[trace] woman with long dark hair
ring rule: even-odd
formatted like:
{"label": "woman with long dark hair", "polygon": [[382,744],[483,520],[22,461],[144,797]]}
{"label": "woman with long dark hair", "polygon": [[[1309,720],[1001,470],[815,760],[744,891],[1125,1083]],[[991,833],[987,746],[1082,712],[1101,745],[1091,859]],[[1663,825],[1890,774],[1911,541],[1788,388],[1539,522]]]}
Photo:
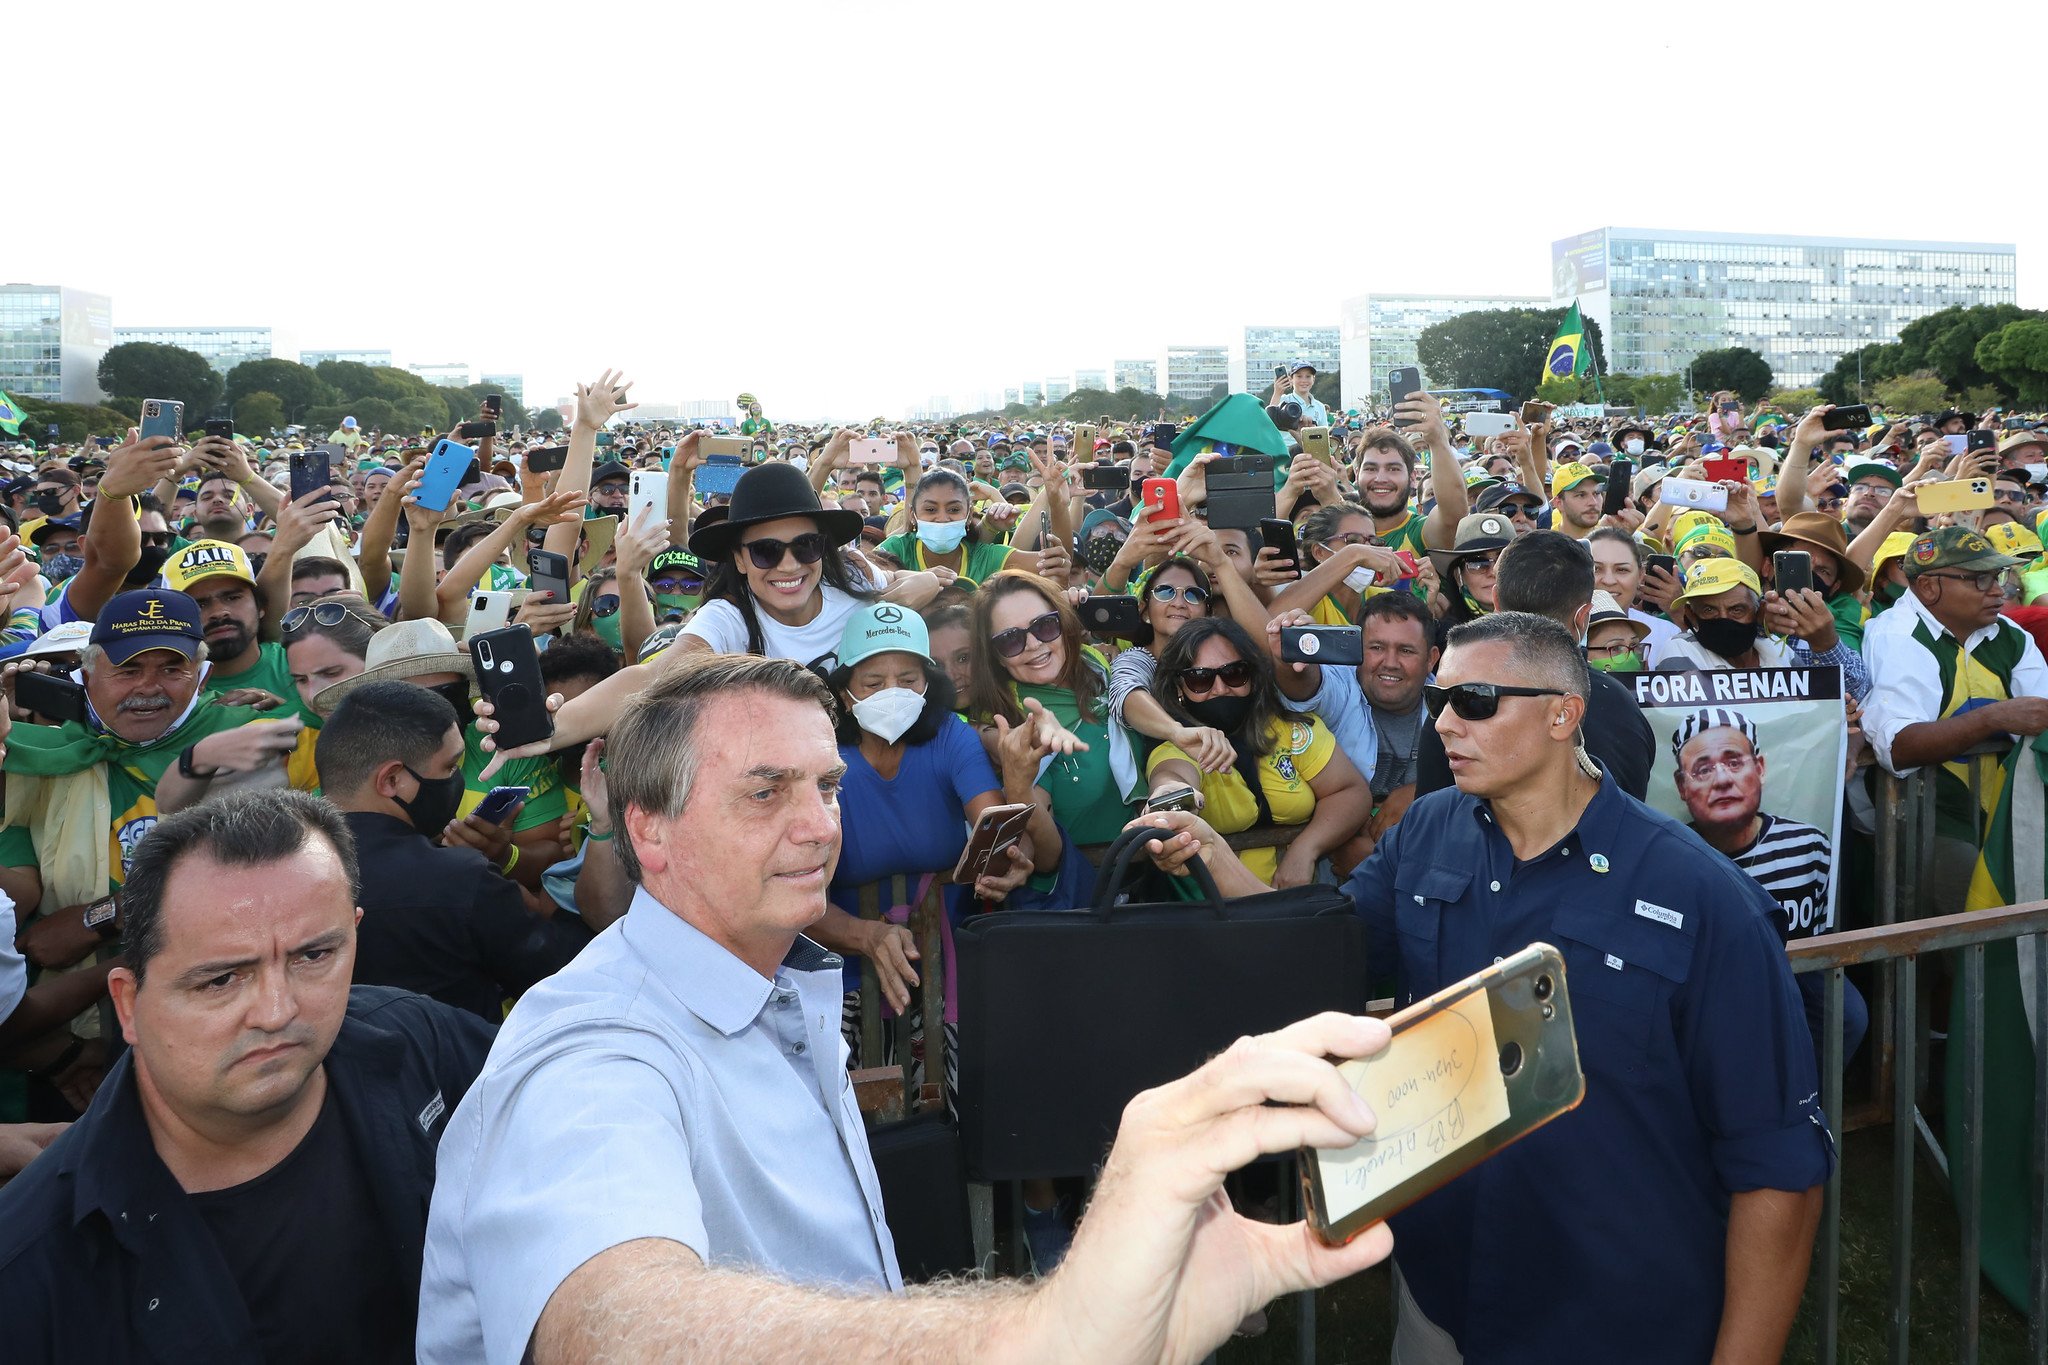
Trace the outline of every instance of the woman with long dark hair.
{"label": "woman with long dark hair", "polygon": [[1369,785],[1318,718],[1284,710],[1272,664],[1266,652],[1235,620],[1208,617],[1184,624],[1162,650],[1152,689],[1170,714],[1184,724],[1221,730],[1233,747],[1236,762],[1221,772],[1204,772],[1191,756],[1170,743],[1155,748],[1147,765],[1151,796],[1182,787],[1198,791],[1204,819],[1220,833],[1235,833],[1258,826],[1301,826],[1300,832],[1282,853],[1270,848],[1246,850],[1240,855],[1248,868],[1276,887],[1303,885],[1314,878],[1317,861],[1364,825],[1373,808]]}

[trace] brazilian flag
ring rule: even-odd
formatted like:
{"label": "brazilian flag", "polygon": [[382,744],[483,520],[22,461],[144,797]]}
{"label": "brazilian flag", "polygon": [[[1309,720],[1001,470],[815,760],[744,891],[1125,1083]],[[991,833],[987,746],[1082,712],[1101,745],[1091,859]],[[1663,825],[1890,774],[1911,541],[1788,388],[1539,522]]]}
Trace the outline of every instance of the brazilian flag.
{"label": "brazilian flag", "polygon": [[0,430],[12,435],[18,435],[21,423],[26,415],[18,403],[3,392],[0,392]]}
{"label": "brazilian flag", "polygon": [[[2032,1172],[2033,1075],[2041,992],[2048,984],[2032,980],[2030,940],[2024,938],[1986,945],[1984,981],[1983,1194],[1980,1248],[1984,1275],[2023,1313],[2026,1309],[2031,1225],[2027,1214]],[[2048,736],[2018,742],[2006,758],[1998,802],[1991,813],[1965,907],[1972,912],[2043,898],[2048,879]],[[1951,1156],[1961,1149],[1961,1055],[1952,1053],[1948,1071],[1947,1136]],[[1956,992],[1948,1032],[1954,1048],[1961,1037],[1963,994]]]}
{"label": "brazilian flag", "polygon": [[1548,350],[1539,381],[1569,378],[1585,374],[1591,365],[1584,339],[1584,326],[1579,306],[1575,301],[1561,324]]}

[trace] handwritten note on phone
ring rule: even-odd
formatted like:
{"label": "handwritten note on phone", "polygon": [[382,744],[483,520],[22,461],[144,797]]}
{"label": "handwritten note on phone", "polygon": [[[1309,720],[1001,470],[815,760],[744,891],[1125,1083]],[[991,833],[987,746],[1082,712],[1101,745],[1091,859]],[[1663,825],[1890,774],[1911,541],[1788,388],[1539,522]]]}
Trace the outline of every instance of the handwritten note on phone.
{"label": "handwritten note on phone", "polygon": [[1477,992],[1395,1036],[1388,1050],[1373,1058],[1343,1064],[1339,1071],[1372,1108],[1378,1120],[1375,1135],[1343,1151],[1323,1154],[1321,1165],[1327,1214],[1334,1223],[1496,1127],[1510,1114],[1487,993]]}

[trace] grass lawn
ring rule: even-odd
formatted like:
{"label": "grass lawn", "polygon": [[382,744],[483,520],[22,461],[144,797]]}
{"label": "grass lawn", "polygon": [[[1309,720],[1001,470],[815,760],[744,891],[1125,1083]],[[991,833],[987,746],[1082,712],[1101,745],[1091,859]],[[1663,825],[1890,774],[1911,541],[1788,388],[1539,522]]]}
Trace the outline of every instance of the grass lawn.
{"label": "grass lawn", "polygon": [[[1840,1360],[1847,1365],[1870,1365],[1887,1360],[1891,1213],[1890,1128],[1871,1128],[1850,1135],[1845,1147]],[[1939,1363],[1959,1358],[1955,1340],[1959,1231],[1953,1208],[1923,1163],[1915,1172],[1914,1227],[1915,1276],[1912,1309],[1913,1359]],[[1392,1336],[1391,1277],[1382,1267],[1320,1292],[1317,1307],[1318,1365],[1381,1365],[1389,1359]],[[1222,1365],[1281,1365],[1295,1360],[1296,1304],[1291,1298],[1269,1308],[1269,1331],[1257,1339],[1233,1339],[1217,1356]],[[1986,1284],[1982,1294],[1980,1359],[1990,1365],[2025,1359],[2026,1319]],[[1817,1287],[1811,1285],[1785,1359],[1808,1362],[1816,1358]],[[1570,1343],[1559,1342],[1558,1359],[1571,1359]]]}

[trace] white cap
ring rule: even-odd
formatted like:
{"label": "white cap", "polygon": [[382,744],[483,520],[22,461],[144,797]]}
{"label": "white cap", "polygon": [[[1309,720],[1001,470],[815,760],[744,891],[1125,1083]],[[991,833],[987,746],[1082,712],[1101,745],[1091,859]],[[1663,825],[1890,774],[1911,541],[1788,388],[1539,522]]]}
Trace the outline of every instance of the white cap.
{"label": "white cap", "polygon": [[83,653],[89,641],[93,626],[91,621],[74,621],[60,624],[45,632],[22,651],[21,657],[43,657],[66,653]]}

